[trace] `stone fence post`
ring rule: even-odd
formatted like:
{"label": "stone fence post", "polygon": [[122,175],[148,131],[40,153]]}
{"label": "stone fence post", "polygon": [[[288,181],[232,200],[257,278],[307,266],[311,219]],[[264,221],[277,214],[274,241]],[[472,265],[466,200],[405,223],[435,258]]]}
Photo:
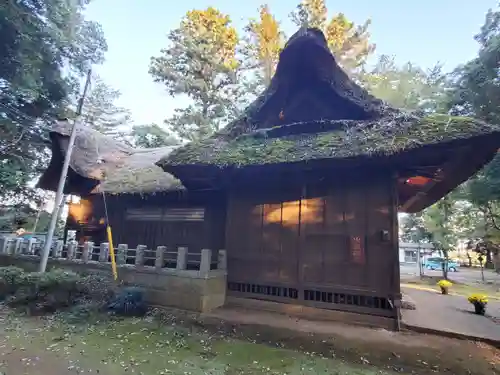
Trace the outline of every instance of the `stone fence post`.
{"label": "stone fence post", "polygon": [[99,257],[99,262],[107,262],[109,257],[109,243],[104,242],[100,244]]}
{"label": "stone fence post", "polygon": [[89,241],[90,242],[85,242],[82,251],[82,257],[81,259],[83,263],[87,263],[89,261],[89,257],[90,257],[93,251],[94,243]]}
{"label": "stone fence post", "polygon": [[136,249],[135,262],[135,266],[143,266],[144,264],[144,253],[147,248],[147,246],[143,245],[138,245]]}
{"label": "stone fence post", "polygon": [[176,269],[179,270],[185,270],[187,267],[187,258],[188,248],[186,247],[180,247],[178,248],[177,257],[177,262]]}
{"label": "stone fence post", "polygon": [[30,255],[34,255],[35,251],[34,247],[37,241],[36,239],[32,237],[33,238],[29,238],[27,242],[27,246],[26,253]]}
{"label": "stone fence post", "polygon": [[218,269],[223,270],[227,270],[227,254],[226,250],[222,249],[221,248],[218,252]]}
{"label": "stone fence post", "polygon": [[67,246],[67,260],[73,260],[75,257],[78,244],[76,241],[72,240],[71,242],[70,240]]}
{"label": "stone fence post", "polygon": [[13,254],[20,254],[22,251],[22,245],[24,241],[22,238],[16,238],[15,241],[14,251]]}
{"label": "stone fence post", "polygon": [[156,251],[155,268],[160,270],[163,268],[164,262],[164,257],[166,249],[166,247],[164,246],[158,246]]}
{"label": "stone fence post", "polygon": [[211,266],[212,253],[211,249],[202,249],[201,252],[201,258],[199,271],[201,275],[206,275],[210,272]]}
{"label": "stone fence post", "polygon": [[57,240],[56,243],[55,247],[52,250],[52,254],[53,258],[60,258],[62,257],[62,253],[64,246],[64,241],[62,240]]}
{"label": "stone fence post", "polygon": [[116,257],[116,262],[119,266],[120,265],[126,264],[126,262],[128,254],[128,245],[126,244],[119,244],[115,255]]}
{"label": "stone fence post", "polygon": [[12,239],[8,241],[7,252],[8,255],[14,255],[15,253],[16,245],[16,241]]}
{"label": "stone fence post", "polygon": [[2,236],[1,238],[0,236],[0,253],[5,254],[7,254],[9,245],[9,242],[7,237]]}

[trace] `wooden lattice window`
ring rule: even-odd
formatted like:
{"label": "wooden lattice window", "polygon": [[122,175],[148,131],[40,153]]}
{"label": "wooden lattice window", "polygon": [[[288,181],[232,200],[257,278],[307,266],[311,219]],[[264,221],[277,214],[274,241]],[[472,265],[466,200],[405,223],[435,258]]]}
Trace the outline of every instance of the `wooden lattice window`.
{"label": "wooden lattice window", "polygon": [[204,219],[205,212],[204,208],[178,208],[156,209],[144,209],[127,209],[126,214],[126,220],[131,221],[163,221],[174,222],[197,221],[203,221]]}
{"label": "wooden lattice window", "polygon": [[162,221],[203,221],[204,219],[205,212],[204,208],[171,208],[165,210],[163,214]]}

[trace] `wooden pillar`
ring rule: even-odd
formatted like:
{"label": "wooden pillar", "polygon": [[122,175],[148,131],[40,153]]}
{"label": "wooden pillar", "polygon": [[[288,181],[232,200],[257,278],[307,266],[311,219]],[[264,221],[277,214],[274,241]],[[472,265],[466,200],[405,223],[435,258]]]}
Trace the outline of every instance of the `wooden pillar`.
{"label": "wooden pillar", "polygon": [[401,328],[401,299],[402,299],[400,287],[400,274],[399,251],[399,234],[398,211],[399,204],[398,197],[399,197],[397,188],[398,174],[393,174],[390,187],[391,197],[391,205],[390,209],[391,221],[390,239],[392,242],[392,253],[390,258],[392,259],[392,272],[391,289],[393,289],[392,293],[392,301],[396,319],[395,330],[400,332]]}

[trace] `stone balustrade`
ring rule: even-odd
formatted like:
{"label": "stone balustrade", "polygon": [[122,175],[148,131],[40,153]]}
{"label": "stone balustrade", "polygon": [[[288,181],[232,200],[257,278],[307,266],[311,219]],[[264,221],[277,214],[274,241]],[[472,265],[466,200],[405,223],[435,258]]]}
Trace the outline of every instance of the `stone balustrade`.
{"label": "stone balustrade", "polygon": [[[159,246],[155,249],[149,249],[144,245],[139,245],[135,248],[131,248],[126,244],[119,244],[115,249],[115,259],[117,263],[119,282],[126,284],[145,287],[147,300],[153,304],[203,312],[209,311],[224,304],[226,292],[226,279],[227,257],[225,250],[203,249],[199,252],[191,253],[187,247],[170,248],[165,246]],[[66,244],[57,240],[51,248],[48,267],[60,267],[79,272],[85,271],[111,275],[110,251],[108,242],[96,246],[91,241],[80,245],[75,241],[70,241]],[[44,246],[33,239],[27,240],[0,237],[0,266],[15,265],[31,270],[36,270]]]}
{"label": "stone balustrade", "polygon": [[[144,245],[139,245],[135,248],[131,248],[126,244],[119,244],[115,249],[115,260],[118,266],[152,267],[156,269],[197,270],[205,273],[215,270],[226,270],[227,262],[225,250],[217,250],[214,255],[212,249],[203,249],[198,253],[189,253],[187,246],[171,250],[165,246],[159,246],[155,249],[149,249]],[[49,259],[64,259],[70,261],[85,263],[93,262],[110,263],[110,257],[109,244],[105,242],[96,247],[93,242],[86,242],[81,246],[75,241],[69,241],[66,245],[60,240],[55,242],[51,249]],[[17,255],[27,255],[40,256],[44,247],[33,239],[25,240],[0,237],[0,254]]]}

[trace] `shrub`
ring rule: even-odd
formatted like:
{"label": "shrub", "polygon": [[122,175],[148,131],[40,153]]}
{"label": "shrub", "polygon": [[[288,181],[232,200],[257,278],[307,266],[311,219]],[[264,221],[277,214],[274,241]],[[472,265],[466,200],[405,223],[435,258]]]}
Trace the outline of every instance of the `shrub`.
{"label": "shrub", "polygon": [[18,288],[20,284],[21,278],[24,272],[24,270],[18,267],[12,266],[8,266],[6,267],[0,267],[0,299],[4,299],[8,296],[13,294]]}
{"label": "shrub", "polygon": [[140,288],[134,287],[127,287],[120,291],[113,300],[108,306],[109,310],[118,315],[129,316],[142,316],[146,314],[147,310],[147,305],[144,300],[143,292]]}
{"label": "shrub", "polygon": [[9,305],[14,307],[23,305],[27,306],[30,313],[42,311],[48,312],[52,312],[62,307],[67,307],[73,303],[78,293],[76,285],[80,277],[75,273],[66,271],[59,269],[55,269],[48,272],[42,273],[38,272],[24,273],[19,277],[19,282],[14,294],[7,301]]}
{"label": "shrub", "polygon": [[473,294],[468,297],[468,299],[469,303],[474,304],[479,303],[483,304],[487,304],[488,303],[488,299],[486,295],[478,294]]}
{"label": "shrub", "polygon": [[436,284],[440,287],[442,295],[447,295],[448,293],[448,289],[453,285],[450,281],[446,280],[441,280]]}
{"label": "shrub", "polygon": [[54,312],[62,308],[72,307],[70,313],[74,315],[76,319],[101,311],[109,309],[119,315],[128,315],[139,316],[144,315],[147,310],[147,306],[144,301],[142,291],[137,288],[129,287],[118,293],[119,287],[111,278],[92,273],[83,276],[63,269],[53,269],[45,273],[35,272],[26,272],[22,269],[17,267],[0,267],[0,298],[5,299],[8,306],[15,307],[26,307],[28,314],[44,312]]}
{"label": "shrub", "polygon": [[439,287],[444,288],[449,288],[453,285],[450,281],[446,280],[442,279],[444,280],[440,280],[437,284]]}
{"label": "shrub", "polygon": [[485,315],[486,308],[487,302],[488,304],[488,299],[486,295],[478,294],[473,294],[468,297],[468,301],[472,304],[473,304],[475,311],[476,314],[481,315]]}

